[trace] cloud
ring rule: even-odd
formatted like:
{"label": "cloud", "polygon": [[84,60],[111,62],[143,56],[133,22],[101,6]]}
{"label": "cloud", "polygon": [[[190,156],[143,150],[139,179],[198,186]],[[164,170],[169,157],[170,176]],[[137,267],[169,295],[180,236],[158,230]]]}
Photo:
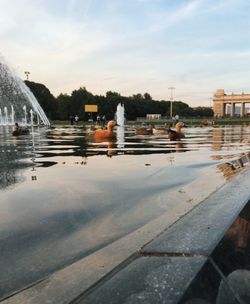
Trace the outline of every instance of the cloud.
{"label": "cloud", "polygon": [[[64,0],[60,1],[40,0],[35,1],[27,0],[0,0],[0,5],[5,9],[0,11],[0,38],[1,52],[23,78],[23,71],[29,70],[31,79],[46,84],[55,96],[61,92],[69,93],[80,86],[85,86],[94,93],[100,94],[110,90],[119,91],[125,95],[141,92],[148,92],[155,98],[166,98],[166,87],[173,85],[177,87],[176,94],[183,92],[182,96],[189,100],[203,102],[196,97],[200,94],[193,92],[212,92],[219,86],[233,85],[228,76],[238,75],[235,87],[240,87],[240,82],[245,83],[244,79],[247,75],[250,47],[245,38],[245,34],[250,25],[249,19],[244,17],[248,4],[246,0],[209,1],[205,0],[177,1],[153,0],[105,0],[101,1],[91,0]],[[208,95],[203,101],[207,103]]]}

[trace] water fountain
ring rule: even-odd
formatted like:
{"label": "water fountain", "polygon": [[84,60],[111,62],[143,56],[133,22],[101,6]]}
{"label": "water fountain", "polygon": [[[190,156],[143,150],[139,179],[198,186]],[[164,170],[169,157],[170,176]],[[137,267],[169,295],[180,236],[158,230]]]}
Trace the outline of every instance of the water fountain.
{"label": "water fountain", "polygon": [[117,106],[116,117],[118,126],[117,129],[117,144],[118,148],[124,148],[124,115],[125,111],[124,109],[124,105],[123,105],[119,103]]}
{"label": "water fountain", "polygon": [[14,125],[15,119],[15,113],[13,105],[11,105],[11,124]]}
{"label": "water fountain", "polygon": [[22,80],[11,69],[0,56],[0,125],[13,125],[14,122],[18,122],[20,124],[27,124],[25,125],[32,123],[28,120],[27,113],[31,109],[37,116],[39,121],[46,126],[51,125],[46,115],[36,99],[32,93]]}
{"label": "water fountain", "polygon": [[31,126],[33,126],[33,110],[31,108],[30,112],[30,116]]}
{"label": "water fountain", "polygon": [[27,123],[27,112],[26,105],[23,106],[24,116],[24,124],[26,127]]}
{"label": "water fountain", "polygon": [[123,106],[120,102],[117,106],[117,110],[116,114],[117,118],[117,122],[119,125],[120,126],[124,127],[124,114],[125,110],[124,109],[124,104]]}
{"label": "water fountain", "polygon": [[8,110],[6,106],[4,108],[4,117],[5,115],[4,121],[7,126],[9,122],[8,119]]}

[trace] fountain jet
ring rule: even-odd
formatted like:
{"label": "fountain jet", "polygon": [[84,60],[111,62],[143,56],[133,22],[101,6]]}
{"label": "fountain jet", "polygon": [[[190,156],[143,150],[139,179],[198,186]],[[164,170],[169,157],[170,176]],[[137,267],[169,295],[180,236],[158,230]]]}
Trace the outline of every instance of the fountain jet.
{"label": "fountain jet", "polygon": [[123,106],[120,102],[117,106],[117,110],[116,114],[117,118],[117,122],[119,126],[124,126],[124,104]]}
{"label": "fountain jet", "polygon": [[117,144],[118,148],[124,148],[124,111],[124,104],[123,106],[120,102],[117,106],[116,117],[118,126],[117,131]]}
{"label": "fountain jet", "polygon": [[32,109],[33,112],[36,113],[40,120],[44,125],[49,126],[50,123],[46,115],[36,99],[30,90],[26,85],[5,62],[1,56],[0,58],[0,125],[12,125],[14,121],[15,121],[21,124],[31,124],[27,120],[27,113]]}

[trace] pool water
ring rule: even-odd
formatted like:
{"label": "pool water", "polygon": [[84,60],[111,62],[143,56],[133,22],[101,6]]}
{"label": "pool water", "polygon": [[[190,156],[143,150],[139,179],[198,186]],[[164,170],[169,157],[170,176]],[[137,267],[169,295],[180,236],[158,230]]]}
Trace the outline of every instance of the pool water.
{"label": "pool water", "polygon": [[[135,135],[134,126],[117,127],[117,140],[110,142],[95,142],[89,133],[89,126],[78,126],[58,126],[50,128],[34,128],[31,134],[16,138],[11,135],[12,129],[8,127],[0,127],[0,244],[1,248],[0,269],[0,299],[26,287],[56,271],[80,259],[88,256],[100,249],[143,227],[166,213],[175,217],[185,214],[199,202],[222,185],[236,172],[240,170],[237,160],[248,155],[250,148],[250,126],[204,127],[191,127],[182,129],[187,137],[178,142],[170,142],[165,135],[158,136],[150,135]],[[179,211],[174,213],[175,206],[179,206]]]}

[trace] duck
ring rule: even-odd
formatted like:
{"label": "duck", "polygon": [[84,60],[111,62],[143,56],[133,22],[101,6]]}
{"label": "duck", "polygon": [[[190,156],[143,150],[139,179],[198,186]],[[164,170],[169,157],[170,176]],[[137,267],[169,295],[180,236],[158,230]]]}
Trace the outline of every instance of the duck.
{"label": "duck", "polygon": [[22,129],[18,130],[14,130],[12,133],[13,137],[14,136],[26,135],[30,133],[28,129]]}
{"label": "duck", "polygon": [[26,135],[30,133],[28,128],[20,128],[18,124],[19,123],[15,123],[15,129],[12,133],[13,137],[14,136]]}
{"label": "duck", "polygon": [[176,127],[176,130],[168,129],[168,136],[169,140],[173,141],[176,140],[180,140],[181,138],[185,138],[185,135],[182,131],[181,133],[181,129],[184,125],[184,123],[182,122],[178,122],[175,127]]}
{"label": "duck", "polygon": [[152,126],[143,126],[135,129],[135,134],[138,135],[152,135],[153,133],[153,131]]}
{"label": "duck", "polygon": [[152,130],[153,134],[156,135],[163,135],[168,134],[169,128],[170,127],[166,125],[163,127],[153,127]]}
{"label": "duck", "polygon": [[93,134],[94,138],[98,140],[101,139],[112,139],[116,138],[116,134],[113,130],[114,127],[119,125],[117,123],[115,120],[110,120],[107,125],[107,129],[97,129],[92,132],[94,132]]}
{"label": "duck", "polygon": [[202,123],[204,126],[208,126],[216,124],[215,123],[215,121],[210,119],[206,119],[202,121]]}

